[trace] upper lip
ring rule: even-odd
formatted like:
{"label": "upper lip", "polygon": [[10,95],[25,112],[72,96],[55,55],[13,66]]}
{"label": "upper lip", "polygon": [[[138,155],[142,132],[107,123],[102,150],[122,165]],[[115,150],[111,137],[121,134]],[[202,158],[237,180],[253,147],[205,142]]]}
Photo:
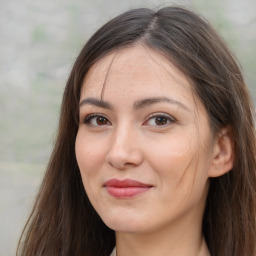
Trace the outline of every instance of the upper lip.
{"label": "upper lip", "polygon": [[143,183],[135,180],[129,179],[120,180],[116,179],[111,179],[107,181],[104,184],[104,186],[111,187],[117,187],[121,188],[130,187],[152,187],[152,185]]}

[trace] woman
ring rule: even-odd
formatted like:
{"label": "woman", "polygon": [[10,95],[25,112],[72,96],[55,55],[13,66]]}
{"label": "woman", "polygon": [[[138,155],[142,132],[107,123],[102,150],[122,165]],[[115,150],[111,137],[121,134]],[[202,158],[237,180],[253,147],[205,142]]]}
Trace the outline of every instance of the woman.
{"label": "woman", "polygon": [[191,11],[176,7],[167,7],[155,12],[148,9],[138,9],[126,12],[110,21],[96,32],[82,50],[75,63],[67,83],[63,98],[58,135],[48,168],[23,236],[24,240],[20,245],[20,255],[179,255],[246,256],[255,255],[256,233],[255,217],[256,197],[255,189],[256,179],[254,110],[240,70],[233,56],[211,26]]}

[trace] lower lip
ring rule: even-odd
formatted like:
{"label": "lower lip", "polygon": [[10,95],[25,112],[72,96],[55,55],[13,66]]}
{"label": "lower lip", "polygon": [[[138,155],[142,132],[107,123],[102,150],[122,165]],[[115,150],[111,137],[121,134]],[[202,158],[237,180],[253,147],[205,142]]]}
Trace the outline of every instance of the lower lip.
{"label": "lower lip", "polygon": [[116,187],[106,186],[106,189],[109,194],[117,198],[130,198],[145,192],[149,190],[152,187]]}

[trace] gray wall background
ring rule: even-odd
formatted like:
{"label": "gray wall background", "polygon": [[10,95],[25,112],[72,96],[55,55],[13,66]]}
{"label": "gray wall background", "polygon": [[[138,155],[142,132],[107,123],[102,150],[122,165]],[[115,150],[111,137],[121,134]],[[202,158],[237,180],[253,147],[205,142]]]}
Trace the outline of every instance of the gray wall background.
{"label": "gray wall background", "polygon": [[135,7],[147,7],[164,6],[174,3],[190,7],[209,19],[227,42],[242,64],[248,85],[254,98],[256,93],[256,0],[217,0],[213,1],[195,0],[180,1],[126,0],[46,0],[42,1],[30,0],[0,0],[0,256],[9,256],[14,255],[19,236],[30,211],[34,197],[45,169],[51,150],[57,125],[62,94],[70,69],[80,49],[91,34],[101,25],[114,16],[125,10]]}

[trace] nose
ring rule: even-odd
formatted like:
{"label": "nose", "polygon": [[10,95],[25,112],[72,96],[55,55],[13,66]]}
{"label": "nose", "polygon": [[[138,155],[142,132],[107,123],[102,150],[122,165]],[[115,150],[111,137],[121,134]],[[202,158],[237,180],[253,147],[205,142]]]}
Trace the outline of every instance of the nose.
{"label": "nose", "polygon": [[115,131],[112,135],[109,149],[106,155],[106,160],[108,164],[117,169],[122,170],[138,166],[143,162],[143,155],[142,151],[139,146],[139,140],[137,135],[136,137],[136,132],[132,130],[125,127],[120,128]]}

